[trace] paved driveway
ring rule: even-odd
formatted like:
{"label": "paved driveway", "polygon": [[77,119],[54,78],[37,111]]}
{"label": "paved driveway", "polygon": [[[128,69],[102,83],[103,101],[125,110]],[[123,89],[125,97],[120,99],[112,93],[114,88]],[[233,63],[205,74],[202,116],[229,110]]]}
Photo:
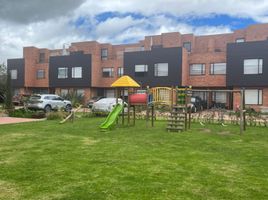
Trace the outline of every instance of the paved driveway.
{"label": "paved driveway", "polygon": [[9,124],[18,123],[29,122],[38,121],[42,121],[45,119],[35,119],[23,118],[7,117],[0,117],[0,125],[3,124]]}

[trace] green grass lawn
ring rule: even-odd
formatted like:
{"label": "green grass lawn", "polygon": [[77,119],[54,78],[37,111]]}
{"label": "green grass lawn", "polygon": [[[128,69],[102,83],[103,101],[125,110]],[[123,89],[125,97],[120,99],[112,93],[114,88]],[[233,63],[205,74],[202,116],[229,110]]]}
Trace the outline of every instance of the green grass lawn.
{"label": "green grass lawn", "polygon": [[194,199],[268,199],[268,128],[249,128],[243,136],[239,135],[239,126],[233,126],[223,127],[219,125],[213,125],[205,127],[195,124],[190,131],[182,133],[170,133],[165,131],[166,122],[157,122],[155,128],[146,128],[145,121],[138,121],[136,127],[124,128],[118,128],[109,132],[100,132],[97,127],[105,119],[101,118],[78,119],[74,122],[61,125],[56,121],[50,121],[0,126],[0,199],[69,199],[73,200],[94,199]]}

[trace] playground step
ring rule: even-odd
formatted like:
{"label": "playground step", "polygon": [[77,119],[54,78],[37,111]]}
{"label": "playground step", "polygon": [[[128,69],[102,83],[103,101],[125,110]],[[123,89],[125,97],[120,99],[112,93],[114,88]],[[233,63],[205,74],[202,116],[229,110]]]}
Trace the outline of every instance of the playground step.
{"label": "playground step", "polygon": [[184,127],[184,124],[168,124],[168,127],[172,127],[175,128],[173,127],[182,128]]}
{"label": "playground step", "polygon": [[184,124],[184,121],[182,120],[178,121],[168,121],[168,124]]}
{"label": "playground step", "polygon": [[185,114],[185,112],[179,111],[172,111],[169,113],[174,114]]}
{"label": "playground step", "polygon": [[183,131],[185,129],[182,127],[167,127],[167,130],[171,130],[172,132],[172,130],[177,131]]}
{"label": "playground step", "polygon": [[183,118],[184,120],[185,116],[183,115],[184,116],[180,115],[170,115],[169,118],[173,119],[171,118],[175,119],[174,118],[178,119]]}

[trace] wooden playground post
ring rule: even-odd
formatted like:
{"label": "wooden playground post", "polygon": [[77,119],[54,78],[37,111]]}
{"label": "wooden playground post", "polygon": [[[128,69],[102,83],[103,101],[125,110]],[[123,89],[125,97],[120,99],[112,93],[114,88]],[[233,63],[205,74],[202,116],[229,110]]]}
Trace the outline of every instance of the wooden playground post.
{"label": "wooden playground post", "polygon": [[243,111],[243,129],[245,132],[246,128],[246,120],[245,105],[245,88],[243,88],[243,107],[242,105]]}
{"label": "wooden playground post", "polygon": [[187,119],[188,115],[187,100],[187,89],[185,86],[184,93],[185,97],[184,101],[185,105],[185,131],[187,131],[187,127],[188,121]]}
{"label": "wooden playground post", "polygon": [[243,109],[244,95],[243,89],[241,89],[240,94],[240,134],[242,134],[244,129],[244,113],[243,115],[244,110]]}
{"label": "wooden playground post", "polygon": [[[147,97],[146,104],[146,127],[148,127],[149,115],[149,108],[148,104],[149,102]],[[149,94],[149,86],[147,86],[146,93],[148,96]]]}
{"label": "wooden playground post", "polygon": [[127,123],[129,127],[130,121],[130,101],[129,103],[130,91],[128,87],[128,112],[127,110],[128,114],[128,123]]}
{"label": "wooden playground post", "polygon": [[[191,116],[192,112],[190,111],[192,111],[190,107],[189,111],[189,115],[188,128],[189,130],[191,127]],[[191,89],[191,85],[189,88],[189,92],[191,92],[191,97],[190,95],[188,96],[187,94],[187,99],[186,106],[188,106],[188,102],[191,103],[191,101],[192,91],[190,91]],[[187,108],[186,108],[187,110],[189,109]],[[190,98],[190,102],[189,100]]]}
{"label": "wooden playground post", "polygon": [[[116,95],[116,106],[118,103],[118,98],[119,92],[119,88],[117,88],[115,89]],[[117,117],[116,122],[116,124],[117,126],[119,121]]]}
{"label": "wooden playground post", "polygon": [[124,92],[125,88],[123,88],[122,95],[122,102],[123,100],[122,104],[123,108],[122,113],[122,124],[124,127],[124,99],[125,101]]}
{"label": "wooden playground post", "polygon": [[154,105],[152,105],[151,110],[151,125],[153,128],[154,124]]}
{"label": "wooden playground post", "polygon": [[133,125],[135,125],[135,121],[136,117],[135,118],[136,114],[135,105],[133,107]]}

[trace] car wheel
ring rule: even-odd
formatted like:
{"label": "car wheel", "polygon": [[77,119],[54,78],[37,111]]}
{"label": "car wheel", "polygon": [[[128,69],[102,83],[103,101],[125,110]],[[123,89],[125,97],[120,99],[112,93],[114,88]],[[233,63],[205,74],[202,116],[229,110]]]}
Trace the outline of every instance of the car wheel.
{"label": "car wheel", "polygon": [[68,106],[67,104],[65,109],[67,112],[71,112],[72,108],[72,106],[68,104]]}
{"label": "car wheel", "polygon": [[51,112],[52,109],[50,105],[46,105],[44,109],[46,113]]}

